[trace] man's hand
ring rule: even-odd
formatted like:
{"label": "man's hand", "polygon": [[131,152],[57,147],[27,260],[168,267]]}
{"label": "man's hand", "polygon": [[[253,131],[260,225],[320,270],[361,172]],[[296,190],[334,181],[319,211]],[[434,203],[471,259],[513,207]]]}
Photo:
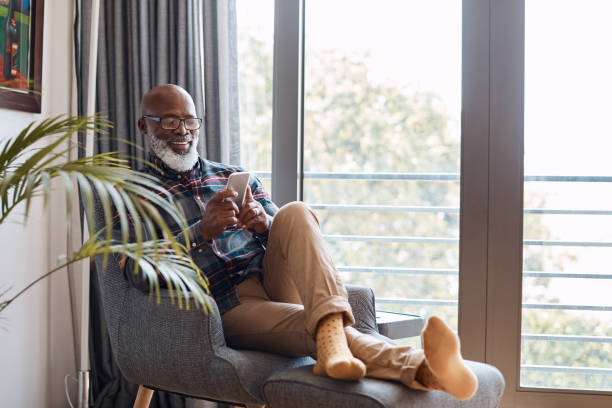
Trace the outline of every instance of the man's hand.
{"label": "man's hand", "polygon": [[251,191],[250,186],[247,186],[244,205],[240,210],[238,216],[239,226],[244,229],[252,229],[261,234],[265,233],[268,229],[268,219],[265,210],[261,204],[253,198]]}
{"label": "man's hand", "polygon": [[195,199],[200,209],[201,217],[199,224],[200,234],[204,240],[209,241],[224,232],[227,227],[238,223],[237,215],[240,211],[234,202],[226,199],[230,197],[236,197],[237,193],[233,190],[226,190],[218,191],[207,203],[203,203],[200,197],[196,196]]}

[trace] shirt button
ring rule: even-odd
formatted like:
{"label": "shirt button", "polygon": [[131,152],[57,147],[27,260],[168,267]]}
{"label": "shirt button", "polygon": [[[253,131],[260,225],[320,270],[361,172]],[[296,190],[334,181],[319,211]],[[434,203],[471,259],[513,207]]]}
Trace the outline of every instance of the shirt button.
{"label": "shirt button", "polygon": [[198,248],[198,253],[202,253],[203,249],[201,247],[199,250]]}
{"label": "shirt button", "polygon": [[196,247],[196,243],[194,242],[192,242],[192,247]]}

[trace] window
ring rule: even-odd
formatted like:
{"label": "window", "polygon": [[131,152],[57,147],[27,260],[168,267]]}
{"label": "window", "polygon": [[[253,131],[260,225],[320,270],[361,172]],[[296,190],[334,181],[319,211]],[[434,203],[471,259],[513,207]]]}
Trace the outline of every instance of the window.
{"label": "window", "polygon": [[266,187],[267,191],[271,193],[271,185],[272,115],[273,36],[274,22],[274,0],[238,0],[236,4],[237,24],[237,52],[239,89],[241,166],[255,173]]}
{"label": "window", "polygon": [[[384,1],[376,3],[361,1],[278,0],[275,5],[272,183],[280,203],[302,198],[316,208],[344,278],[374,287],[381,307],[426,314],[437,312],[458,325],[464,357],[491,363],[503,372],[507,386],[502,403],[504,407],[608,407],[611,403],[611,323],[609,254],[612,176],[608,156],[610,93],[609,19],[612,15],[607,1],[541,0]],[[422,125],[426,105],[437,119],[430,128]],[[418,103],[423,94],[432,95],[431,104]],[[411,238],[432,238],[430,242],[416,242]]]}
{"label": "window", "polygon": [[521,372],[521,386],[530,387],[603,390],[612,391],[612,269],[608,266],[612,253],[612,163],[608,155],[612,148],[612,127],[608,120],[612,107],[609,97],[612,92],[612,53],[603,51],[612,37],[612,27],[607,23],[612,14],[612,3],[598,0],[576,1],[531,0],[526,2],[525,19],[525,135],[524,240]]}
{"label": "window", "polygon": [[316,210],[336,264],[345,282],[367,285],[375,291],[379,309],[427,315],[434,314],[441,316],[456,329],[459,249],[459,154],[461,98],[461,2],[454,0],[400,2],[389,0],[378,2],[374,9],[368,1],[338,1],[310,0],[305,3],[304,134],[303,200]]}

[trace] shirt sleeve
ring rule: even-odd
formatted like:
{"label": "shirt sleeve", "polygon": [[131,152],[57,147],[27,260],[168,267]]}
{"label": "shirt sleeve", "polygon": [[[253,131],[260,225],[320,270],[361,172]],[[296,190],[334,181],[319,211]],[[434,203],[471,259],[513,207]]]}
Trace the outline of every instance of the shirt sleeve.
{"label": "shirt sleeve", "polygon": [[200,219],[187,229],[187,233],[189,234],[189,246],[185,241],[185,237],[182,233],[176,236],[177,241],[189,247],[191,257],[195,259],[195,255],[203,255],[208,258],[215,257],[223,257],[223,254],[220,254],[215,243],[216,237],[209,240],[204,240],[200,232],[199,227]]}

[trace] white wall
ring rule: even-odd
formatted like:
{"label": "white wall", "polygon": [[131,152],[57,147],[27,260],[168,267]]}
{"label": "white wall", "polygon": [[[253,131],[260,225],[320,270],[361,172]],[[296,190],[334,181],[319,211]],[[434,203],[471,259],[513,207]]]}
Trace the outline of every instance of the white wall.
{"label": "white wall", "polygon": [[[65,272],[61,272],[52,280],[45,280],[24,295],[0,315],[0,407],[68,407],[64,394],[63,381],[65,374],[75,375],[75,370],[70,311]],[[63,219],[61,198],[55,196],[45,211],[40,202],[34,204],[28,221],[25,226],[9,222],[0,226],[0,290],[12,286],[13,293],[44,273],[56,264],[58,255],[65,251],[65,223]],[[71,105],[72,31],[72,0],[46,0],[44,18],[42,97],[42,114],[31,114],[10,110],[0,109],[0,138],[5,138],[16,134],[31,121],[50,116],[70,112]]]}

